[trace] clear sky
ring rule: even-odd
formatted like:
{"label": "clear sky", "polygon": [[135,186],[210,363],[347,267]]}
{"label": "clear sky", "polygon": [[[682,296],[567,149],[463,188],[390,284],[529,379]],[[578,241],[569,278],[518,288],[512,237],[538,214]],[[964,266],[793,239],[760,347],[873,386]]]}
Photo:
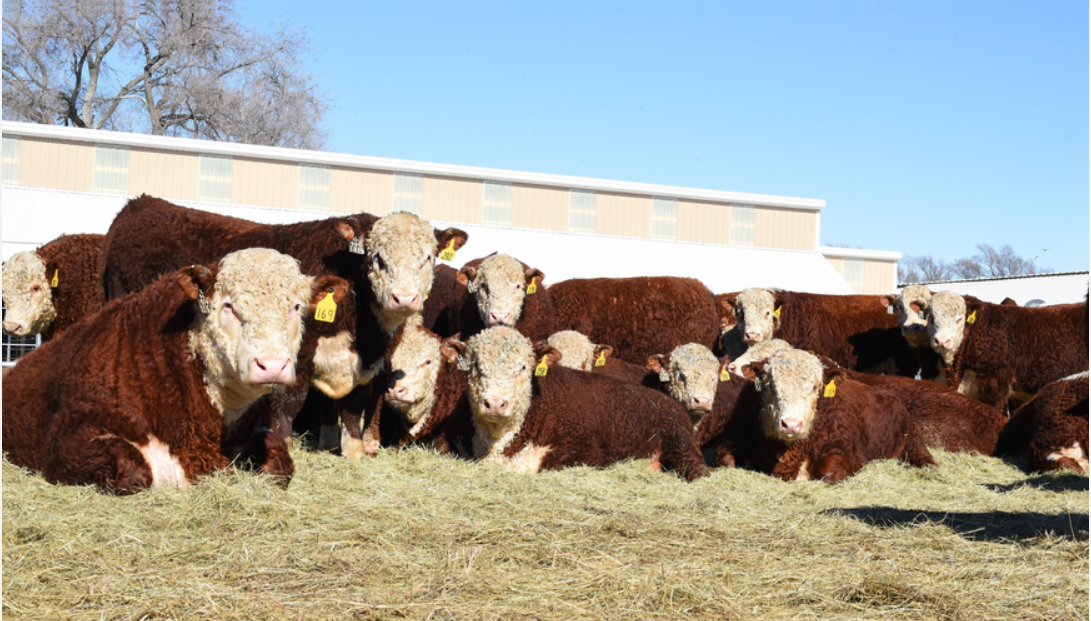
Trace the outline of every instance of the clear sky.
{"label": "clear sky", "polygon": [[334,108],[326,119],[330,151],[393,158],[723,190],[825,199],[820,242],[935,256],[949,261],[974,254],[976,243],[1011,244],[1019,254],[1060,271],[1089,269],[1089,5],[1083,1],[991,1],[623,2],[338,2],[286,0],[237,0],[242,21],[261,31],[281,22],[308,30],[314,49],[312,69]]}

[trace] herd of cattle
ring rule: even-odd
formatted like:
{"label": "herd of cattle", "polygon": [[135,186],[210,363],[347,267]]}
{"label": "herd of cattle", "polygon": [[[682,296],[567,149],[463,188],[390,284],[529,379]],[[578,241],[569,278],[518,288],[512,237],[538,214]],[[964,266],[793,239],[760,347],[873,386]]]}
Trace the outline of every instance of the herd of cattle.
{"label": "herd of cattle", "polygon": [[59,483],[92,484],[122,493],[163,485],[187,485],[208,472],[234,465],[259,470],[287,485],[293,474],[292,435],[307,431],[318,447],[355,459],[389,448],[424,443],[452,456],[496,462],[528,472],[580,464],[600,466],[635,457],[691,480],[716,467],[745,467],[788,480],[842,481],[873,459],[895,458],[916,466],[936,466],[929,448],[1023,457],[1033,469],[1088,469],[1088,303],[1024,309],[911,285],[895,296],[827,295],[760,289],[714,295],[696,279],[669,277],[569,280],[546,286],[544,272],[500,253],[473,260],[458,271],[445,264],[469,239],[460,229],[437,230],[419,217],[402,212],[381,218],[364,213],[290,225],[265,225],[178,206],[146,195],[129,201],[105,235],[67,235],[4,263],[5,333],[41,336],[44,342],[3,376],[3,448],[7,459]]}

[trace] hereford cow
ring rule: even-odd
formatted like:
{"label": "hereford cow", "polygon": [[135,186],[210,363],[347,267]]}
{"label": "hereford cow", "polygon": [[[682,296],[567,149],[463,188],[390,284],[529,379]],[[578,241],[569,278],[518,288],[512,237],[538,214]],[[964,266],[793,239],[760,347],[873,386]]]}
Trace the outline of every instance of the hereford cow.
{"label": "hereford cow", "polygon": [[756,361],[750,365],[762,394],[761,428],[763,433],[759,468],[787,481],[794,480],[820,479],[832,484],[856,473],[870,460],[889,458],[902,459],[915,466],[936,465],[930,452],[911,431],[910,414],[893,394],[872,388],[846,378],[843,371],[825,368],[816,356],[800,350],[784,350],[764,362]]}
{"label": "hereford cow", "polygon": [[1035,397],[1015,411],[1001,436],[997,454],[1008,456],[1026,456],[1030,469],[1038,471],[1068,469],[1083,473],[1088,473],[1089,406],[1088,402],[1089,386],[1088,373],[1084,372],[1051,383],[1040,390]]}
{"label": "hereford cow", "polygon": [[1024,401],[1051,382],[1088,369],[1086,304],[1068,304],[1030,308],[993,304],[949,291],[935,293],[931,299],[929,333],[933,349],[941,356],[948,384],[963,393],[1005,412],[1009,398]]}
{"label": "hereford cow", "polygon": [[22,359],[3,381],[3,448],[10,462],[42,472],[48,481],[69,484],[92,484],[124,494],[162,485],[185,485],[214,470],[225,468],[237,457],[256,459],[258,467],[287,483],[295,469],[285,444],[277,434],[269,433],[268,411],[249,406],[261,396],[295,382],[296,360],[302,337],[302,316],[333,287],[347,288],[347,283],[335,276],[303,277],[296,260],[266,248],[229,253],[213,269],[194,265],[160,277],[141,292],[107,303],[101,310]]}
{"label": "hereford cow", "polygon": [[720,333],[720,324],[714,296],[701,282],[688,278],[663,277],[573,279],[551,285],[556,330],[574,330],[586,335],[594,342],[612,345],[616,357],[633,364],[643,365],[649,356],[692,342],[718,349],[717,341]]}
{"label": "hereford cow", "polygon": [[533,351],[530,341],[511,328],[497,326],[483,331],[459,348],[470,366],[468,392],[475,430],[472,449],[476,458],[528,472],[578,465],[602,467],[630,458],[653,459],[653,467],[674,470],[688,480],[707,474],[685,411],[668,397],[656,391],[594,374],[572,370],[556,364],[561,354],[551,347]]}
{"label": "hereford cow", "polygon": [[655,376],[647,367],[629,363],[612,357],[613,348],[608,345],[592,343],[586,336],[574,331],[568,330],[554,333],[543,343],[536,345],[554,347],[562,355],[558,363],[568,368],[600,374],[619,380],[657,388],[658,381],[651,381]]}
{"label": "hereford cow", "polygon": [[[342,312],[335,315],[334,322],[309,333],[319,341],[314,347],[314,385],[333,398],[343,398],[356,387],[368,383],[379,369],[389,336],[407,318],[420,313],[430,290],[438,248],[456,250],[466,242],[467,234],[457,228],[438,231],[413,214],[399,213],[381,218],[365,213],[286,225],[265,225],[186,208],[144,195],[129,202],[116,217],[107,234],[103,252],[103,281],[107,299],[141,288],[160,274],[191,263],[210,262],[229,252],[248,247],[269,247],[299,259],[305,273],[338,275],[348,281],[355,296],[355,316]],[[290,438],[292,418],[305,401],[303,388],[310,379],[301,373],[298,386],[276,400],[278,429]],[[358,411],[341,440],[343,455],[359,456],[361,447]],[[337,438],[326,438],[322,445],[338,444]]]}
{"label": "hereford cow", "polygon": [[919,366],[897,326],[894,317],[886,312],[878,296],[860,295],[827,295],[763,289],[747,289],[737,296],[734,307],[745,342],[749,345],[774,338],[781,338],[796,347],[829,357],[844,367],[864,372],[897,374],[912,377],[918,373]]}
{"label": "hereford cow", "polygon": [[879,299],[889,314],[895,315],[900,330],[920,368],[920,378],[946,385],[946,377],[944,373],[942,361],[931,347],[928,334],[929,322],[928,310],[933,293],[926,287],[919,285],[906,285],[897,295],[888,294]]}
{"label": "hereford cow", "polygon": [[31,252],[23,252],[13,255],[3,266],[3,298],[6,309],[3,331],[12,336],[28,336],[40,334],[43,341],[50,340],[84,317],[96,312],[104,303],[99,271],[99,266],[104,240],[103,235],[80,234],[62,236]]}
{"label": "hereford cow", "polygon": [[544,283],[545,276],[539,269],[530,267],[507,255],[493,254],[487,257],[470,261],[458,271],[456,278],[462,289],[453,301],[450,316],[453,322],[448,329],[449,335],[460,334],[464,340],[489,327],[500,325],[513,327],[533,342],[546,338],[553,332],[554,314],[551,295]]}

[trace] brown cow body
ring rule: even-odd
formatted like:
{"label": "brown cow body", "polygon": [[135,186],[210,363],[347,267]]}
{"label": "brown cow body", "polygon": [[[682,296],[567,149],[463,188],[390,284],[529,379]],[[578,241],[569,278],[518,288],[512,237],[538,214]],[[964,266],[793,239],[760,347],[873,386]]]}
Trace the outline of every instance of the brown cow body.
{"label": "brown cow body", "polygon": [[1034,398],[1019,408],[1012,416],[1000,439],[997,454],[1009,456],[1026,456],[1031,469],[1039,471],[1067,469],[1088,473],[1089,444],[1088,405],[1089,384],[1087,372],[1075,376],[1054,382],[1041,389]]}
{"label": "brown cow body", "polygon": [[635,364],[642,364],[653,354],[672,351],[678,345],[694,342],[718,351],[720,323],[714,296],[702,283],[694,279],[671,277],[644,277],[640,278],[621,278],[573,279],[557,283],[550,287],[554,308],[555,330],[574,330],[588,336],[593,342],[612,345],[616,358]]}

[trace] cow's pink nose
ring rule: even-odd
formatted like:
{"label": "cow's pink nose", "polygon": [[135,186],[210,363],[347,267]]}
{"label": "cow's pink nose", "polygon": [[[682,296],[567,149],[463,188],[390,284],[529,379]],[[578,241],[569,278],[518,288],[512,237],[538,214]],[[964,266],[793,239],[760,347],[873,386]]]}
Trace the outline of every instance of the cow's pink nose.
{"label": "cow's pink nose", "polygon": [[791,435],[801,433],[803,425],[802,420],[794,418],[786,418],[780,420],[780,428],[783,433]]}
{"label": "cow's pink nose", "polygon": [[387,392],[389,398],[393,400],[402,401],[406,400],[408,393],[406,386],[397,383],[396,385],[389,388]]}
{"label": "cow's pink nose", "polygon": [[502,325],[511,326],[511,314],[493,311],[489,313],[490,325]]}
{"label": "cow's pink nose", "polygon": [[937,336],[934,340],[935,346],[945,349],[949,348],[951,344],[951,338],[942,339]]}
{"label": "cow's pink nose", "polygon": [[761,334],[757,332],[747,332],[745,335],[745,341],[753,343],[760,342],[762,339]]}
{"label": "cow's pink nose", "polygon": [[24,333],[26,329],[24,325],[18,322],[9,321],[5,321],[3,324],[3,330],[8,333],[14,335],[20,335]]}
{"label": "cow's pink nose", "polygon": [[262,358],[256,358],[251,361],[249,383],[260,384],[274,383],[287,384],[294,382],[294,368],[290,357],[269,356]]}
{"label": "cow's pink nose", "polygon": [[691,404],[691,409],[696,410],[701,410],[706,411],[710,410],[711,406],[711,402],[707,397],[699,396],[694,396],[692,406]]}
{"label": "cow's pink nose", "polygon": [[420,310],[419,297],[416,293],[402,292],[392,292],[391,295],[392,306],[397,310]]}
{"label": "cow's pink nose", "polygon": [[506,411],[508,402],[504,399],[498,398],[485,398],[486,412],[493,415],[500,416],[504,415]]}

